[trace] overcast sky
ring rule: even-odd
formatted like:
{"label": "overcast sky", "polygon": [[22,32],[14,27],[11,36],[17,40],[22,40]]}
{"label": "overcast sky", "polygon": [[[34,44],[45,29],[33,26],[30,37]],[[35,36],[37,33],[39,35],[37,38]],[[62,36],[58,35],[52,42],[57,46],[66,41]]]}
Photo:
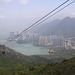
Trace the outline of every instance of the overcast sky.
{"label": "overcast sky", "polygon": [[[23,28],[24,30],[24,28],[29,26],[29,25],[34,23],[36,21],[42,17],[55,8],[59,5],[63,3],[63,2],[67,0],[0,0],[0,30],[6,31],[5,30],[12,31],[16,30],[14,29],[18,30]],[[74,3],[59,13],[54,16],[47,21],[51,21],[51,19],[53,19],[60,18],[60,19],[68,16],[73,17],[75,17],[75,3]],[[72,1],[74,0],[69,0],[69,2],[67,4]]]}

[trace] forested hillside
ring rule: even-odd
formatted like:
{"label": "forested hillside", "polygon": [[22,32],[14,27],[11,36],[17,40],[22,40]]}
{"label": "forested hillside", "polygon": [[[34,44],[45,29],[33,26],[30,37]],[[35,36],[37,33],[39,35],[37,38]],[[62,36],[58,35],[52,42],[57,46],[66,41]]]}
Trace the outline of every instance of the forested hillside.
{"label": "forested hillside", "polygon": [[18,71],[29,68],[30,67],[32,67],[36,65],[40,65],[41,64],[51,62],[45,58],[40,57],[36,56],[27,56],[15,51],[14,50],[4,46],[5,45],[0,45],[0,75],[11,75]]}
{"label": "forested hillside", "polygon": [[14,74],[17,75],[75,75],[75,57],[70,59],[65,59],[61,62],[54,63],[42,65],[38,66],[32,67],[26,70],[20,71]]}
{"label": "forested hillside", "polygon": [[[49,65],[50,67],[50,63],[52,63],[56,65],[57,66],[64,64],[65,63],[62,63],[58,64],[60,63],[55,64],[54,62],[62,61],[64,58],[69,58],[67,59],[74,57],[75,50],[65,50],[65,48],[55,48],[56,52],[49,55],[39,55],[27,56],[15,51],[15,50],[9,48],[3,45],[0,45],[0,75],[38,75],[38,74],[41,75],[43,75],[41,74],[45,72],[43,71],[46,71],[46,73],[45,74],[46,75],[47,75],[47,70],[48,69],[50,68]],[[47,69],[46,69],[46,70],[42,68],[46,68],[46,67],[48,68]],[[73,62],[75,65],[75,61]],[[72,59],[75,60],[75,59],[75,58]],[[62,66],[59,67],[62,68]],[[43,64],[48,64],[46,65]],[[43,65],[41,66],[38,65]],[[21,73],[22,70],[22,74]],[[51,73],[53,73],[52,71]],[[68,64],[68,61],[67,62]],[[71,66],[71,63],[70,64]]]}

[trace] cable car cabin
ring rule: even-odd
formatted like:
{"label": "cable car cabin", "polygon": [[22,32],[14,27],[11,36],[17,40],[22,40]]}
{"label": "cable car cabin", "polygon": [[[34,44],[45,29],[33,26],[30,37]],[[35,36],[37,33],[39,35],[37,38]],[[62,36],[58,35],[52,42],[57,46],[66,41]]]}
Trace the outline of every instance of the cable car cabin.
{"label": "cable car cabin", "polygon": [[2,54],[5,54],[5,51],[2,51]]}
{"label": "cable car cabin", "polygon": [[5,45],[2,45],[1,53],[4,54],[6,53],[6,49]]}

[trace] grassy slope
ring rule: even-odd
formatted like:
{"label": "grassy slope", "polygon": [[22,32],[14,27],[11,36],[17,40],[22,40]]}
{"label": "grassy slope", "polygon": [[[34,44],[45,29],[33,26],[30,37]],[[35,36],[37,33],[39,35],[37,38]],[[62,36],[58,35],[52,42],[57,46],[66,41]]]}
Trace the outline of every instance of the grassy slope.
{"label": "grassy slope", "polygon": [[74,58],[68,59],[66,59],[61,62],[54,63],[43,65],[33,67],[26,70],[25,70],[15,73],[15,75],[75,75],[75,56]]}

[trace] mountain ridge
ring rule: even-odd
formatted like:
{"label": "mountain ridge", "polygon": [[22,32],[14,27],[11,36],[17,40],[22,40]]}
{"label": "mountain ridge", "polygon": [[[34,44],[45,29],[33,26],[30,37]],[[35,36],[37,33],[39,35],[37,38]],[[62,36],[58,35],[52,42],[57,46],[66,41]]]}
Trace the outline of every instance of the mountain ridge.
{"label": "mountain ridge", "polygon": [[36,27],[37,28],[33,29],[33,32],[38,33],[42,33],[44,35],[61,35],[65,37],[66,38],[75,37],[75,33],[74,35],[75,29],[75,18],[66,17],[60,20],[58,19],[52,21],[48,23],[46,23]]}

